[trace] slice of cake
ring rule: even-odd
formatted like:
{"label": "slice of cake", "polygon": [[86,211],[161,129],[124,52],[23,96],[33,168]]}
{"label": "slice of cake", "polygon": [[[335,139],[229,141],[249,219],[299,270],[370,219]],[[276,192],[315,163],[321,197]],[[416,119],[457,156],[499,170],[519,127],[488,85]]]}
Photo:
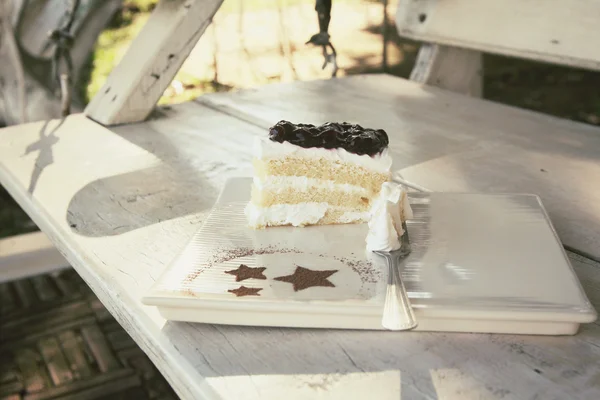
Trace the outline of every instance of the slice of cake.
{"label": "slice of cake", "polygon": [[360,126],[347,123],[328,123],[318,126],[280,121],[270,129],[269,136],[256,138],[253,163],[254,173],[251,200],[245,210],[250,226],[256,228],[284,225],[300,226],[367,222],[372,201],[378,196],[383,183],[390,180],[392,159],[388,153],[388,136],[384,130],[366,129]]}

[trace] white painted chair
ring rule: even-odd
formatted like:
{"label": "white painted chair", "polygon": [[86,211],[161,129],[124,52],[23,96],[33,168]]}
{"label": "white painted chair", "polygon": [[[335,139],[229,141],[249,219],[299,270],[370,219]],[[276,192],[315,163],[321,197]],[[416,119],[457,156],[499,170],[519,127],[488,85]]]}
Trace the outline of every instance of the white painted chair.
{"label": "white painted chair", "polygon": [[41,232],[35,232],[11,237],[0,240],[0,283],[5,281],[14,280],[52,271],[67,267],[68,263],[52,244],[45,234]]}
{"label": "white painted chair", "polygon": [[482,96],[482,67],[481,52],[486,52],[600,71],[600,3],[595,0],[570,1],[566,0],[511,0],[507,1],[489,0],[401,0],[398,5],[396,23],[399,36],[425,42],[421,49],[410,79],[415,81],[449,90],[474,96]]}

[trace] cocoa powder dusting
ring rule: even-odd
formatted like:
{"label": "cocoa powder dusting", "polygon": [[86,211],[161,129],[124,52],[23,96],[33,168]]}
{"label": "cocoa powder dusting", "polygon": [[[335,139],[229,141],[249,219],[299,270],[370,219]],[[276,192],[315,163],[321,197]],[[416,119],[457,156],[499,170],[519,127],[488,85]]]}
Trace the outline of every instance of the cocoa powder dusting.
{"label": "cocoa powder dusting", "polygon": [[302,253],[297,249],[287,248],[283,248],[271,245],[266,247],[256,249],[249,247],[242,247],[231,249],[219,249],[209,258],[204,266],[190,273],[184,280],[184,282],[189,284],[194,280],[205,270],[210,268],[215,265],[242,257],[246,257],[254,255],[274,254],[297,253]]}
{"label": "cocoa powder dusting", "polygon": [[[299,254],[304,253],[297,249],[280,247],[271,245],[266,247],[256,248],[246,247],[223,249],[217,251],[209,258],[204,266],[192,272],[183,281],[189,284],[201,274],[205,270],[215,265],[235,259],[243,257],[247,257],[255,255],[276,254],[294,253]],[[343,257],[333,256],[334,259],[345,264],[358,274],[362,283],[376,283],[383,278],[382,272],[369,261],[358,260],[354,259],[348,259]],[[325,258],[331,256],[324,254],[317,254],[318,257]]]}
{"label": "cocoa powder dusting", "polygon": [[256,249],[248,247],[242,247],[234,249],[223,249],[218,251],[209,262],[208,265],[209,266],[232,260],[233,259],[255,255],[273,254],[286,253],[301,253],[299,250],[290,248],[282,248],[270,245],[266,247]]}
{"label": "cocoa powder dusting", "polygon": [[261,288],[251,288],[243,286],[240,286],[240,287],[236,289],[231,289],[227,291],[229,292],[236,295],[236,297],[253,296],[260,296],[259,292],[263,289]]}
{"label": "cocoa powder dusting", "polygon": [[335,287],[335,285],[327,279],[339,270],[312,270],[298,266],[292,275],[282,276],[274,278],[275,280],[292,283],[294,292],[317,286],[326,287]]}
{"label": "cocoa powder dusting", "polygon": [[352,270],[358,274],[360,278],[362,283],[376,283],[382,279],[382,273],[379,269],[375,268],[372,263],[368,261],[356,260],[350,260],[346,258],[342,257],[334,257],[334,259],[343,263],[350,267]]}
{"label": "cocoa powder dusting", "polygon": [[245,264],[241,264],[238,268],[234,270],[225,271],[226,274],[234,275],[236,278],[236,282],[242,281],[248,279],[254,279],[265,280],[267,279],[263,272],[267,268],[263,267],[249,267]]}

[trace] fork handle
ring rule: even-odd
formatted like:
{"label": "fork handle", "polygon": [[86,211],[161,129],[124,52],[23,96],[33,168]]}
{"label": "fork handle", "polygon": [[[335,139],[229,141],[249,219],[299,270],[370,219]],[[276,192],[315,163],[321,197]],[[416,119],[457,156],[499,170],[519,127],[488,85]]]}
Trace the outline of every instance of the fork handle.
{"label": "fork handle", "polygon": [[386,295],[382,325],[386,328],[392,330],[406,330],[415,328],[417,324],[416,318],[398,269],[399,265],[399,256],[395,254],[384,254],[388,268],[388,289]]}

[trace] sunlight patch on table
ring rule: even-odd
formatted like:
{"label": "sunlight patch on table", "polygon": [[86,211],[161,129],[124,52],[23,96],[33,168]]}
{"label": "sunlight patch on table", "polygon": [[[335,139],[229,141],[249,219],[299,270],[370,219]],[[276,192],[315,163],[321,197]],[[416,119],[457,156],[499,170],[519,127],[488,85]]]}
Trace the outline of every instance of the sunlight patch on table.
{"label": "sunlight patch on table", "polygon": [[432,381],[436,391],[438,400],[451,399],[460,399],[464,398],[475,399],[489,399],[498,397],[498,391],[505,391],[501,389],[491,392],[483,383],[479,382],[459,369],[453,368],[445,368],[443,369],[436,369],[430,371]]}
{"label": "sunlight patch on table", "polygon": [[286,393],[285,400],[306,399],[360,399],[397,400],[401,399],[401,378],[400,371],[360,372],[341,374],[337,373],[323,374],[256,375],[242,376],[208,377],[207,381],[218,393],[227,398],[236,398],[250,400],[258,399],[263,400],[281,400],[281,393]]}

